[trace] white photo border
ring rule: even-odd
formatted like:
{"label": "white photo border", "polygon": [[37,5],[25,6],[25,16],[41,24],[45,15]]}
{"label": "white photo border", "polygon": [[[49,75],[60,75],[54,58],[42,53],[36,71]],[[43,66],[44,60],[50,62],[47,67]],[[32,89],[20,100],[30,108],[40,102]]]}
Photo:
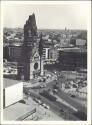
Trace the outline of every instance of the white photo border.
{"label": "white photo border", "polygon": [[[1,75],[0,73],[1,78],[0,76],[1,84],[1,124],[10,124],[14,125],[13,124],[27,125],[31,124],[29,125],[39,125],[37,124],[42,125],[91,125],[91,1],[1,1],[1,27],[0,31],[1,36],[0,41],[1,41],[0,50],[0,55],[1,53],[0,58],[1,58],[0,67],[1,67],[0,69]],[[87,87],[88,95],[87,112],[87,121],[4,121],[3,118],[3,6],[8,4],[21,4],[19,5],[24,4],[56,4],[54,5],[59,4],[87,4],[85,5],[89,6],[88,16],[87,21],[87,38],[88,42],[87,49],[87,73],[88,89]],[[12,115],[11,113],[10,115]]]}

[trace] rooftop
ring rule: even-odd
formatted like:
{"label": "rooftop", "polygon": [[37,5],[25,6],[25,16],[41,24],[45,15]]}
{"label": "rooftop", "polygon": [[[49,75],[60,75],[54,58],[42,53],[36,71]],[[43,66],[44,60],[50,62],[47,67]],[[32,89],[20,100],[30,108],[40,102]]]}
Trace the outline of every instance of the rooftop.
{"label": "rooftop", "polygon": [[21,81],[15,80],[13,80],[5,78],[3,80],[3,88],[7,88],[8,87],[19,83]]}
{"label": "rooftop", "polygon": [[58,51],[59,50],[66,52],[86,52],[88,51],[84,48],[72,47],[67,47],[63,48],[59,47],[61,48],[58,47]]}
{"label": "rooftop", "polygon": [[28,105],[20,103],[15,103],[15,104],[8,107],[4,109],[4,117],[3,115],[4,119],[5,120],[9,120],[7,121],[12,120],[18,120],[26,117],[26,116],[31,114],[31,113],[35,108],[31,106],[31,107]]}

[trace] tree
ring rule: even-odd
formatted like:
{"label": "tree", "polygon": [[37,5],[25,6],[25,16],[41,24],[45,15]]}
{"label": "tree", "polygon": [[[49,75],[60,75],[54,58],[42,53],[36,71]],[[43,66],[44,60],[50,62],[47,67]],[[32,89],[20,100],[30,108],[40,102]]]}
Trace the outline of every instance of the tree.
{"label": "tree", "polygon": [[40,36],[39,49],[38,47],[40,58],[40,75],[41,73],[41,60],[43,52],[43,45],[42,34]]}

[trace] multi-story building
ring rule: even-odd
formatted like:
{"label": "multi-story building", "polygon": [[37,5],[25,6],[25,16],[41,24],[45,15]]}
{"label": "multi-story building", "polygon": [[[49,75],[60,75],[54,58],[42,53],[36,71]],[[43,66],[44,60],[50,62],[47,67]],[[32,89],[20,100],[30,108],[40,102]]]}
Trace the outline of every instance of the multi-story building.
{"label": "multi-story building", "polygon": [[58,52],[57,48],[52,48],[50,49],[49,50],[49,59],[53,59],[51,60],[56,61],[58,57]]}
{"label": "multi-story building", "polygon": [[4,108],[13,104],[23,99],[23,83],[16,80],[5,79],[4,77],[4,82],[3,86],[4,84],[3,95],[4,99],[3,100],[3,104]]}
{"label": "multi-story building", "polygon": [[49,49],[51,48],[43,48],[43,53],[42,57],[44,60],[48,60],[49,58]]}
{"label": "multi-story building", "polygon": [[85,46],[86,44],[86,40],[82,39],[76,39],[76,46]]}
{"label": "multi-story building", "polygon": [[43,56],[42,57],[44,61],[44,64],[53,64],[57,61],[59,53],[57,49],[58,48],[50,47],[48,48],[44,48],[43,51]]}
{"label": "multi-story building", "polygon": [[86,50],[78,48],[61,48],[61,50],[58,49],[59,54],[59,58],[58,59],[59,63],[64,71],[66,68],[68,70],[73,69],[71,70],[75,70],[79,68],[86,68],[87,66],[87,54]]}
{"label": "multi-story building", "polygon": [[22,46],[20,45],[11,45],[3,47],[3,58],[8,60],[9,61],[17,62],[20,58],[21,56]]}

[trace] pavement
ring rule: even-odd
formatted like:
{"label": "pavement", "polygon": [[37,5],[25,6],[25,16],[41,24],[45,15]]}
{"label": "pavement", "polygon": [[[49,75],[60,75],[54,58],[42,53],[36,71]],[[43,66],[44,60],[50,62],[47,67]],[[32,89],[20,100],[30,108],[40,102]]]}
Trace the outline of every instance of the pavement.
{"label": "pavement", "polygon": [[51,111],[58,116],[64,119],[69,120],[80,120],[71,114],[75,111],[72,109],[68,107],[70,106],[67,106],[61,102],[57,101],[52,101],[47,98],[43,97],[44,96],[39,95],[39,93],[33,90],[30,90],[30,94],[29,97],[31,95],[32,98],[37,98],[41,100],[41,102],[42,102],[49,106],[50,107],[50,111]]}
{"label": "pavement", "polygon": [[[31,94],[31,98],[32,97],[40,98],[42,102],[50,106],[50,111],[51,111],[58,116],[64,119],[69,120],[79,120],[79,119],[75,117],[72,113],[77,112],[75,111],[79,110],[85,113],[86,115],[87,113],[87,108],[80,103],[79,104],[78,100],[76,100],[65,93],[59,88],[57,93],[56,94],[56,95],[58,99],[58,100],[53,102],[47,98],[43,97],[44,96],[39,95],[39,92],[44,89],[49,90],[47,89],[53,90],[53,85],[55,85],[57,81],[53,78],[51,79],[49,79],[48,82],[44,83],[36,83],[36,84],[35,86],[43,84],[46,84],[46,88],[38,89],[30,89]],[[63,111],[60,110],[62,109]],[[29,86],[28,88],[30,88]]]}
{"label": "pavement", "polygon": [[73,98],[69,96],[60,89],[59,89],[57,93],[57,97],[58,96],[62,99],[64,100],[72,106],[81,111],[87,114],[87,108],[83,106],[79,103],[77,103],[79,102],[73,99]]}
{"label": "pavement", "polygon": [[[31,110],[32,112],[35,108],[35,107],[31,105],[32,106],[21,103],[17,102],[19,103],[16,103],[4,109],[4,113],[3,117],[5,121],[13,121],[17,120],[21,118],[21,119],[25,117],[26,115],[30,113],[31,115]],[[30,109],[30,107],[31,107],[31,108]]]}
{"label": "pavement", "polygon": [[48,109],[45,108],[41,105],[40,105],[34,101],[33,100],[31,97],[28,97],[28,99],[26,99],[27,104],[30,105],[30,104],[34,106],[35,106],[36,110],[36,113],[26,118],[25,120],[35,120],[33,121],[37,120],[38,122],[38,120],[42,121],[46,120],[47,121],[55,121],[53,120],[58,121],[62,121],[63,119],[63,118],[57,115]]}
{"label": "pavement", "polygon": [[75,111],[75,112],[79,111],[77,109],[68,103],[67,102],[56,95],[55,96],[59,102],[61,102],[65,105],[69,107]]}
{"label": "pavement", "polygon": [[[71,97],[63,91],[61,91],[63,90],[59,88],[58,92],[56,94],[59,98],[63,99],[63,100],[72,106],[76,109],[80,110],[86,113],[87,115],[87,109],[86,105],[82,105],[87,103],[83,102],[85,103],[79,103],[79,100],[81,99],[76,98],[78,99],[74,98]],[[54,83],[55,85],[56,81],[55,80],[51,82],[50,82],[47,87],[48,89],[52,88],[50,89],[54,88],[52,87]]]}
{"label": "pavement", "polygon": [[43,84],[47,84],[55,80],[56,78],[57,77],[53,75],[53,76],[47,79],[46,78],[46,82],[39,82],[39,80],[38,79],[32,80],[28,81],[30,82],[25,82],[23,83],[24,87],[29,87],[27,88],[31,87],[35,87],[39,86]]}

